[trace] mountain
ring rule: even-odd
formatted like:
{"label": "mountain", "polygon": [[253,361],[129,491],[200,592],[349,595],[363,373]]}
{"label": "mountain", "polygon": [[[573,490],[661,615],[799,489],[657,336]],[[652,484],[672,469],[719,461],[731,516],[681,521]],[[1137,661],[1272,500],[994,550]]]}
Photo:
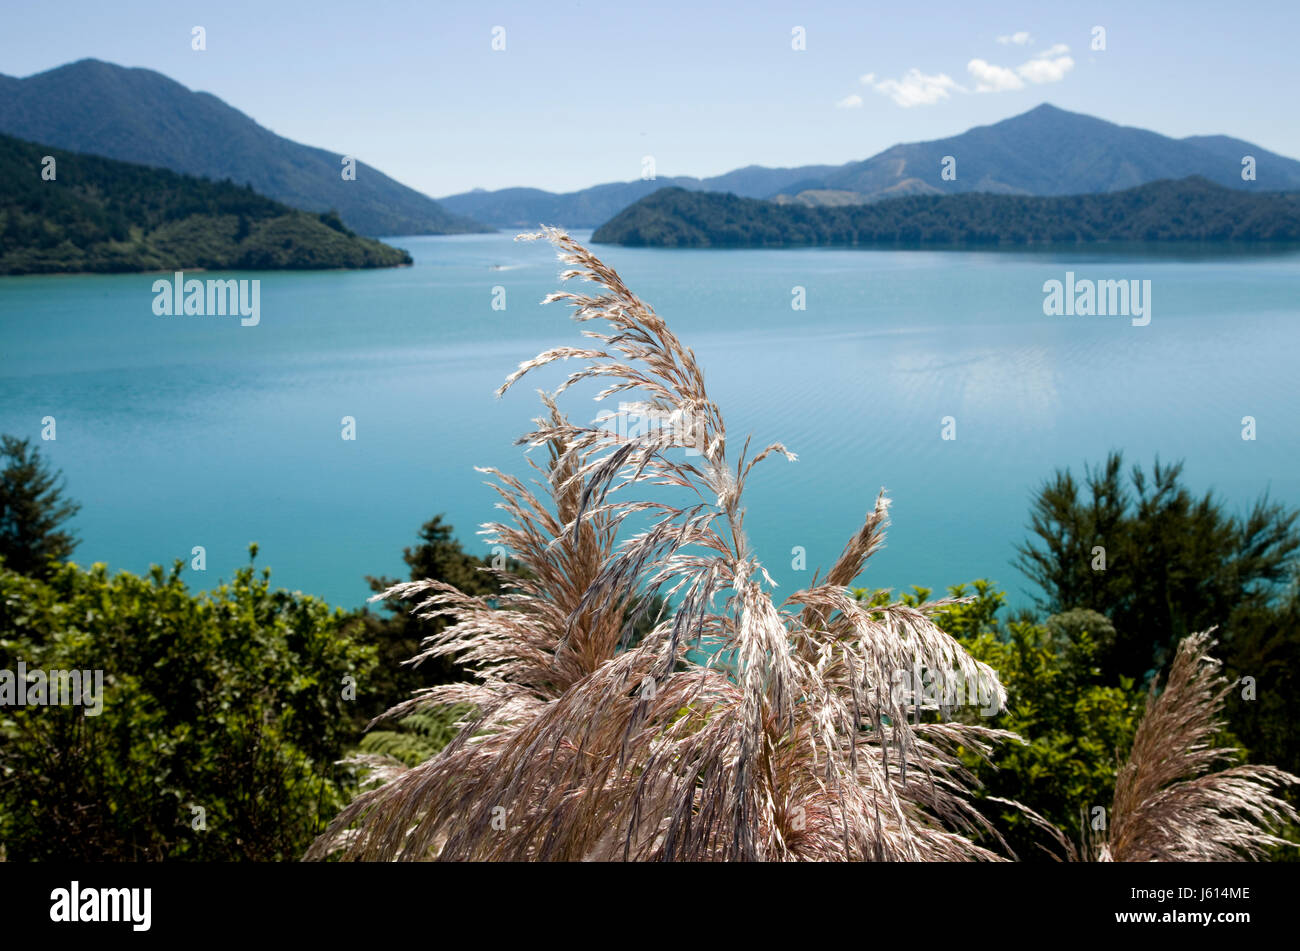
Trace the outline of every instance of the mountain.
{"label": "mountain", "polygon": [[358,162],[355,181],[343,181],[340,154],[295,143],[268,130],[211,94],[193,91],[159,73],[86,59],[22,79],[0,75],[0,133],[62,148],[219,180],[229,179],[293,207],[316,212],[336,209],[348,226],[366,235],[458,233],[491,230],[447,211],[430,198],[396,182],[369,166]]}
{"label": "mountain", "polygon": [[[987,192],[996,194],[1063,195],[1117,191],[1155,181],[1198,175],[1225,187],[1271,190],[1300,189],[1300,162],[1227,136],[1195,136],[1178,139],[1068,111],[1044,104],[1023,114],[941,140],[896,145],[868,159],[843,165],[772,169],[752,166],[708,179],[679,178],[608,184],[565,194],[522,188],[464,193],[440,200],[450,210],[504,227],[535,227],[540,222],[575,227],[595,227],[629,204],[668,186],[695,191],[729,192],[739,196],[812,206],[842,206],[911,195]],[[1241,181],[1242,156],[1256,157],[1257,182]],[[946,181],[940,175],[944,156],[956,158],[956,180]]]}
{"label": "mountain", "polygon": [[677,177],[604,184],[574,192],[559,194],[531,188],[511,188],[493,191],[477,190],[440,199],[441,204],[450,211],[504,228],[535,228],[541,223],[570,228],[594,228],[634,202],[665,187],[678,187],[690,190],[728,192],[751,197],[765,197],[776,194],[794,183],[805,181],[812,175],[830,173],[834,166],[811,166],[794,169],[777,169],[749,166],[712,178]]}
{"label": "mountain", "polygon": [[666,188],[624,210],[594,233],[592,242],[635,246],[753,248],[757,247],[935,245],[1013,246],[1124,241],[1219,241],[1250,242],[1300,241],[1300,192],[1253,192],[1229,189],[1198,176],[1176,181],[1160,181],[1121,191],[1068,196],[1029,196],[980,193],[911,196],[852,206],[813,207]]}
{"label": "mountain", "polygon": [[[1060,195],[1118,191],[1162,179],[1177,179],[1198,175],[1225,187],[1277,190],[1300,189],[1300,162],[1272,153],[1250,143],[1221,136],[1194,136],[1178,140],[1142,129],[1127,127],[1044,104],[1030,111],[989,126],[977,127],[959,135],[929,142],[896,145],[865,161],[846,165],[827,175],[811,178],[806,187],[854,193],[879,199],[904,186],[948,194],[976,191],[1007,194]],[[1246,154],[1256,157],[1257,182],[1243,182],[1241,160]],[[945,155],[956,158],[956,180],[942,180],[940,172]]]}
{"label": "mountain", "polygon": [[61,150],[0,135],[0,274],[211,269],[309,269],[386,267],[412,263],[408,253],[351,232],[333,213],[314,214],[294,209],[230,182],[214,182],[161,169]]}

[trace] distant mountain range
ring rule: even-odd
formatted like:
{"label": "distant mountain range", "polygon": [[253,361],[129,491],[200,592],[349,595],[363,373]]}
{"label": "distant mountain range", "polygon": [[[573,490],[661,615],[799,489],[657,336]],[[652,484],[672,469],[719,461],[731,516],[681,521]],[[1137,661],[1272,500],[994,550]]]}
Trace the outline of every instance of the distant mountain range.
{"label": "distant mountain range", "polygon": [[355,181],[342,180],[342,155],[292,142],[269,131],[210,93],[194,92],[157,72],[86,59],[22,79],[0,75],[0,133],[61,148],[219,180],[228,179],[293,207],[316,212],[336,209],[348,227],[367,235],[462,233],[491,229],[447,211],[434,200],[391,179],[369,165],[358,163]]}
{"label": "distant mountain range", "polygon": [[412,263],[408,253],[352,232],[332,213],[315,214],[291,208],[231,182],[215,182],[156,168],[71,152],[0,135],[0,274],[111,272],[199,269],[313,269],[386,267]]}
{"label": "distant mountain range", "polygon": [[[1244,141],[1224,136],[1198,136],[1176,139],[1145,130],[1122,126],[1045,104],[1023,114],[948,138],[927,142],[896,145],[868,159],[844,165],[775,169],[752,166],[710,179],[678,178],[602,185],[562,195],[531,189],[469,192],[440,199],[448,210],[502,227],[534,227],[540,222],[568,227],[597,227],[625,206],[667,186],[819,207],[861,204],[899,196],[972,192],[1038,196],[1113,192],[1160,180],[1199,176],[1224,187],[1275,190],[1300,189],[1300,161],[1281,156]],[[1242,181],[1242,157],[1255,156],[1257,181]],[[944,156],[956,159],[955,180],[940,177]]]}
{"label": "distant mountain range", "polygon": [[749,166],[722,175],[709,178],[677,177],[604,184],[569,193],[559,194],[533,188],[510,188],[492,191],[477,190],[440,199],[440,203],[450,211],[504,228],[535,228],[541,223],[573,228],[595,228],[632,203],[665,187],[677,187],[698,191],[726,192],[749,197],[769,197],[807,180],[811,174],[830,174],[838,166],[811,166],[783,169]]}
{"label": "distant mountain range", "polygon": [[593,233],[592,242],[669,248],[942,245],[1011,246],[1125,242],[1195,241],[1300,242],[1300,192],[1253,192],[1226,188],[1197,175],[1178,181],[1160,181],[1121,191],[1068,196],[1031,196],[967,192],[955,195],[916,195],[865,204],[816,208],[668,187],[630,206]]}
{"label": "distant mountain range", "polygon": [[[345,225],[365,235],[434,234],[491,230],[490,226],[531,229],[542,223],[572,228],[597,228],[634,204],[666,187],[772,201],[791,206],[844,207],[899,197],[979,192],[1010,195],[1047,196],[1113,192],[1160,180],[1198,176],[1224,187],[1260,191],[1300,189],[1300,162],[1227,136],[1195,136],[1178,139],[1043,105],[1015,117],[941,140],[896,145],[870,158],[845,164],[774,168],[753,165],[709,178],[680,177],[603,184],[562,195],[528,187],[466,192],[436,201],[359,162],[355,181],[342,179],[342,155],[288,141],[209,93],[195,92],[156,72],[87,59],[22,79],[0,75],[0,133],[61,148],[243,185],[293,207],[315,212],[337,209]],[[1255,158],[1256,181],[1242,181],[1242,157]],[[943,161],[955,158],[955,177],[943,178]]]}

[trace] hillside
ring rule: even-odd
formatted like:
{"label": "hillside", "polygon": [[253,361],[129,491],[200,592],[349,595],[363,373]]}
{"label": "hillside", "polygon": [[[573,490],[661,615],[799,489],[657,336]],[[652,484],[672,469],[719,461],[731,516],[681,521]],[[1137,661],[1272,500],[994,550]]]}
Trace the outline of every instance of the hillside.
{"label": "hillside", "polygon": [[[470,192],[441,199],[447,209],[503,227],[534,227],[540,222],[574,228],[598,226],[631,203],[667,186],[695,191],[728,192],[739,196],[814,206],[858,204],[910,195],[986,192],[998,194],[1065,195],[1117,191],[1160,180],[1198,175],[1225,187],[1265,191],[1300,189],[1300,161],[1277,155],[1251,143],[1225,136],[1195,136],[1178,139],[1043,105],[1020,115],[936,141],[895,145],[870,158],[841,165],[774,169],[751,166],[709,179],[678,178],[607,184],[565,194],[522,188]],[[1252,154],[1257,160],[1257,181],[1241,180],[1241,158]],[[957,159],[956,180],[940,178],[941,162],[949,154]]]}
{"label": "hillside", "polygon": [[21,79],[0,75],[0,133],[73,151],[93,154],[193,175],[251,185],[255,191],[296,208],[318,212],[336,209],[347,226],[365,235],[438,234],[491,230],[445,210],[430,198],[391,179],[372,167],[359,162],[354,181],[343,181],[340,154],[295,143],[269,131],[210,93],[195,92],[159,73],[87,59]]}
{"label": "hillside", "polygon": [[559,194],[532,188],[510,188],[493,191],[477,190],[440,199],[441,204],[450,211],[505,228],[534,228],[543,223],[570,228],[594,228],[634,202],[665,187],[677,187],[697,191],[718,191],[753,197],[768,197],[816,172],[830,172],[833,166],[816,166],[793,169],[775,169],[752,166],[711,178],[677,177],[602,184],[570,193]]}
{"label": "hillside", "polygon": [[[408,253],[349,231],[335,214],[302,212],[229,182],[213,182],[164,170],[55,149],[0,135],[0,274],[76,272],[120,272],[195,268],[218,269],[308,269],[385,267],[412,263]],[[55,180],[42,179],[43,157],[54,157]]]}
{"label": "hillside", "polygon": [[904,245],[916,244],[1006,246],[1114,241],[1300,241],[1300,193],[1254,193],[1225,188],[1198,177],[1175,181],[1162,181],[1119,192],[1058,197],[976,194],[911,196],[855,206],[814,207],[746,199],[731,195],[664,189],[628,208],[595,232],[593,242],[637,246],[705,248]]}
{"label": "hillside", "polygon": [[[974,128],[957,136],[926,142],[897,145],[865,161],[854,163],[785,191],[790,195],[808,188],[853,192],[868,197],[884,197],[890,189],[911,181],[942,193],[982,192],[1037,195],[1063,195],[1117,191],[1164,179],[1178,179],[1198,175],[1224,187],[1275,190],[1300,189],[1300,162],[1280,156],[1250,143],[1217,135],[1175,139],[1142,129],[1127,127],[1044,104],[1030,111],[992,125]],[[1249,153],[1257,159],[1257,181],[1242,182],[1241,158]],[[945,181],[940,176],[941,161],[948,155],[957,158],[957,179]]]}

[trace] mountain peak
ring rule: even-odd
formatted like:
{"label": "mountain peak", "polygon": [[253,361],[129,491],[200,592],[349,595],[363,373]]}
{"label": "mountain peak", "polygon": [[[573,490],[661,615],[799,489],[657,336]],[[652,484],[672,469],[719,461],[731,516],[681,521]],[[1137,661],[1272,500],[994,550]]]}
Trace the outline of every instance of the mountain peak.
{"label": "mountain peak", "polygon": [[26,77],[25,81],[59,78],[64,81],[87,83],[108,79],[118,81],[125,79],[148,82],[190,93],[188,87],[166,75],[147,67],[121,65],[91,57],[87,57],[46,70]]}
{"label": "mountain peak", "polygon": [[1035,107],[994,124],[998,126],[1030,120],[1073,120],[1094,123],[1103,123],[1107,121],[1084,113],[1073,112],[1059,107],[1050,103],[1044,102]]}
{"label": "mountain peak", "polygon": [[[1071,112],[1046,102],[1020,114],[943,139],[898,145],[864,161],[845,166],[806,188],[864,196],[867,201],[890,197],[901,183],[915,179],[943,193],[977,192],[1044,196],[1111,192],[1165,179],[1183,179],[1194,174],[1221,186],[1241,188],[1240,155],[1265,155],[1255,145],[1205,138],[1177,140],[1150,130],[1125,126],[1087,114]],[[1278,189],[1300,188],[1300,162],[1270,155],[1270,182]],[[940,177],[941,167],[954,161],[955,176]]]}
{"label": "mountain peak", "polygon": [[63,74],[91,74],[141,72],[154,72],[150,70],[138,67],[127,67],[105,61],[92,57],[88,57],[56,66],[31,75],[27,79]]}

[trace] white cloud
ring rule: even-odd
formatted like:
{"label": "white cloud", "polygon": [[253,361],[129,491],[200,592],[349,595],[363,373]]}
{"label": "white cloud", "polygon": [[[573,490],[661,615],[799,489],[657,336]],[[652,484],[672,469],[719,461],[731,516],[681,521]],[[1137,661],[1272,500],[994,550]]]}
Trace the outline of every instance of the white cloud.
{"label": "white cloud", "polygon": [[968,63],[967,70],[976,82],[975,92],[995,92],[1022,89],[1025,83],[1014,70],[989,63],[981,59],[973,59]]}
{"label": "white cloud", "polygon": [[944,72],[930,76],[913,67],[900,79],[886,79],[875,83],[873,73],[863,77],[863,81],[868,83],[876,91],[890,96],[897,105],[904,108],[920,105],[930,105],[950,98],[950,90],[967,91]]}
{"label": "white cloud", "polygon": [[1065,44],[1058,43],[1047,49],[1038,52],[1034,54],[1034,58],[1053,58],[1061,56],[1069,52],[1069,47]]}
{"label": "white cloud", "polygon": [[[972,89],[965,87],[945,73],[927,74],[916,68],[909,69],[900,79],[877,79],[874,72],[862,75],[859,82],[889,97],[900,107],[930,105],[950,99],[953,91],[964,93],[991,93],[1021,90],[1029,83],[1041,84],[1061,81],[1075,65],[1066,44],[1058,43],[1031,55],[1027,61],[1014,68],[997,65],[980,58],[970,60],[966,68],[974,84]],[[996,38],[1003,45],[1027,46],[1035,41],[1024,31]],[[863,104],[861,96],[851,95],[835,104],[840,108],[859,108]]]}
{"label": "white cloud", "polygon": [[1061,81],[1067,72],[1073,68],[1075,62],[1068,54],[1068,47],[1063,44],[1057,44],[1017,68],[1016,72],[1023,78],[1033,83],[1040,84]]}
{"label": "white cloud", "polygon": [[969,61],[967,71],[975,82],[974,92],[981,93],[1022,90],[1026,83],[1041,84],[1061,81],[1074,65],[1074,60],[1068,55],[1069,47],[1064,44],[1056,44],[1033,55],[1030,59],[1014,69],[993,64],[979,58]]}

